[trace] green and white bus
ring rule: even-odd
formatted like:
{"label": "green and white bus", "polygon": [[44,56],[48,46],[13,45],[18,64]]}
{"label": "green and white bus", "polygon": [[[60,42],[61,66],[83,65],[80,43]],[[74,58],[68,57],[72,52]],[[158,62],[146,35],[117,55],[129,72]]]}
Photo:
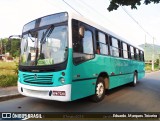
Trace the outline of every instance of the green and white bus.
{"label": "green and white bus", "polygon": [[74,14],[69,12],[61,12],[36,19],[24,25],[21,38],[20,60],[19,64],[18,85],[18,90],[22,95],[39,98],[50,100],[65,101],[71,101],[89,96],[93,101],[98,102],[105,98],[105,90],[111,89],[128,83],[136,84],[138,80],[144,77],[145,73],[144,54],[143,49],[140,48],[131,44],[124,39],[120,37],[108,30],[79,15]]}

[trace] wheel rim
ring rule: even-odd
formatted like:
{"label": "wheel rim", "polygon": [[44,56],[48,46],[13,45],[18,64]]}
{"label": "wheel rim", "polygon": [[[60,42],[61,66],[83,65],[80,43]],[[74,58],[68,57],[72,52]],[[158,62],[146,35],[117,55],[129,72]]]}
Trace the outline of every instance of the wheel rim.
{"label": "wheel rim", "polygon": [[96,90],[96,95],[97,93],[98,98],[101,98],[104,92],[104,86],[102,82],[98,83]]}
{"label": "wheel rim", "polygon": [[138,83],[137,82],[137,78],[135,74],[134,76],[134,84]]}

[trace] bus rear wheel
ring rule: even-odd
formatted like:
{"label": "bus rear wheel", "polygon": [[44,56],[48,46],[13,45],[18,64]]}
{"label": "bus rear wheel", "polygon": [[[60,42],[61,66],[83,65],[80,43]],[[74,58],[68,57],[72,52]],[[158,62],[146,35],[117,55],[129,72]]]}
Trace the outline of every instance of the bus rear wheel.
{"label": "bus rear wheel", "polygon": [[135,71],[134,75],[133,80],[131,84],[131,86],[135,87],[136,86],[138,77],[137,78],[137,73]]}
{"label": "bus rear wheel", "polygon": [[94,102],[99,102],[103,100],[105,96],[105,87],[104,78],[102,77],[98,77],[95,90],[95,94],[91,97],[91,100]]}

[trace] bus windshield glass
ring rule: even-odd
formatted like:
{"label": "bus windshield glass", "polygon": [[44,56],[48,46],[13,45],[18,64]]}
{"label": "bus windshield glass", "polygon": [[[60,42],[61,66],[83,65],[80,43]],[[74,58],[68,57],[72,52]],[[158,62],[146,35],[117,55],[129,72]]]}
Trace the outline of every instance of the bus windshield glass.
{"label": "bus windshield glass", "polygon": [[38,66],[53,65],[58,64],[63,62],[67,59],[68,43],[68,34],[67,30],[68,30],[67,22],[67,17],[65,13],[62,13],[58,15],[53,15],[41,18],[31,22],[30,23],[25,25],[23,29],[21,44],[21,48],[20,63],[21,66]]}

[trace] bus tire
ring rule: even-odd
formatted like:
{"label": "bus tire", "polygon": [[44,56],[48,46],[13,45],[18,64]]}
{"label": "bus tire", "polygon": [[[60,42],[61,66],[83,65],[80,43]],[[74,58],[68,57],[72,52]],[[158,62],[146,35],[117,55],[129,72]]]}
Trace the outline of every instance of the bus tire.
{"label": "bus tire", "polygon": [[135,87],[137,83],[138,77],[137,78],[137,73],[135,71],[133,78],[133,82],[132,80],[131,86]]}
{"label": "bus tire", "polygon": [[91,95],[91,100],[94,102],[99,102],[103,100],[105,96],[105,85],[104,78],[102,77],[98,77],[95,89],[95,93],[92,97]]}

